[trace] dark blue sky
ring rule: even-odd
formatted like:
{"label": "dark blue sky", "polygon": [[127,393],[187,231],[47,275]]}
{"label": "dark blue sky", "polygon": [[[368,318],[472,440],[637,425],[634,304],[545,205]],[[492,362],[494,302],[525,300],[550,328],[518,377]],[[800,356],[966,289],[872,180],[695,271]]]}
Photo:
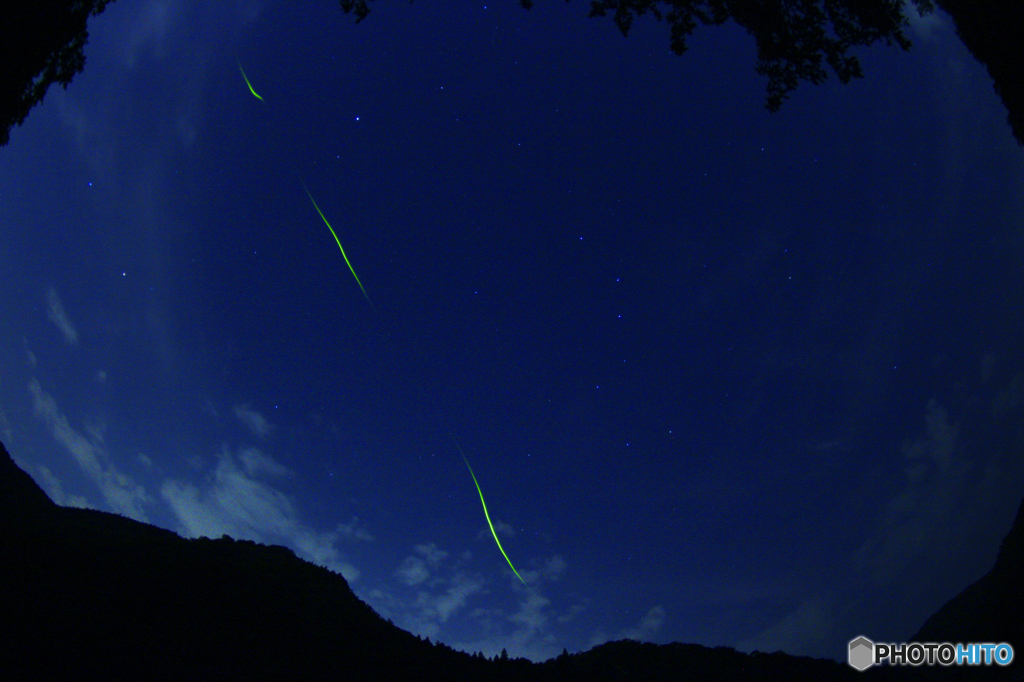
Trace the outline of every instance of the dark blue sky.
{"label": "dark blue sky", "polygon": [[[943,602],[988,570],[1024,492],[1021,277],[1024,267],[1024,159],[984,70],[965,52],[943,14],[913,21],[910,53],[882,47],[861,51],[865,80],[800,87],[777,115],[766,112],[752,39],[734,26],[699,30],[682,58],[669,53],[667,27],[644,19],[625,40],[609,20],[587,20],[585,3],[542,2],[529,13],[512,1],[381,5],[359,26],[334,3],[120,1],[91,24],[86,69],[67,90],[53,90],[0,152],[1,436],[16,459],[58,503],[110,510],[194,536],[227,534],[285,546],[347,577],[357,595],[401,627],[466,650],[542,659],[621,637],[842,657],[851,638],[905,640]],[[472,465],[503,545],[526,584],[516,579],[492,538],[460,447]],[[366,291],[365,298],[302,183],[336,232]]]}

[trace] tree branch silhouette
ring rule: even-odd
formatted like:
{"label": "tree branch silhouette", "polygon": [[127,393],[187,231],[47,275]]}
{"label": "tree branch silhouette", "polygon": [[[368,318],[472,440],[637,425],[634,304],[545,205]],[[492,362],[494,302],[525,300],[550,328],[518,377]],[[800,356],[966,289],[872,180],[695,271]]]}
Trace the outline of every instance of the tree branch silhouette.
{"label": "tree branch silhouette", "polygon": [[[912,45],[903,30],[909,23],[901,0],[591,0],[589,17],[610,16],[623,35],[627,36],[636,18],[649,14],[670,26],[670,49],[679,56],[688,50],[687,41],[699,25],[720,25],[732,19],[755,38],[758,56],[755,72],[767,78],[766,108],[775,113],[803,80],[818,85],[827,79],[826,64],[844,84],[863,75],[859,60],[850,53],[851,49],[881,41],[888,45],[895,44],[905,50]],[[358,22],[369,16],[371,0],[341,0],[341,9],[347,13],[354,13]],[[912,0],[920,13],[930,12],[933,8],[932,0]],[[533,6],[533,0],[520,0],[520,5],[527,9]]]}
{"label": "tree branch silhouette", "polygon": [[57,82],[67,88],[74,76],[82,71],[85,63],[84,48],[88,40],[87,19],[100,14],[111,0],[32,0],[18,11],[9,8],[0,15],[0,129],[0,146],[7,145],[11,128],[22,123],[32,108],[42,101],[50,85]]}

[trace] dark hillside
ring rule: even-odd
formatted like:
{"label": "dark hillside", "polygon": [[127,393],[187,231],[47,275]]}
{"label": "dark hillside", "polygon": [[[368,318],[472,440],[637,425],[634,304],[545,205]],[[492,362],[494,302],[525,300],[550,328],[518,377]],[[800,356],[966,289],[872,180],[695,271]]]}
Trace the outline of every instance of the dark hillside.
{"label": "dark hillside", "polygon": [[[782,654],[744,654],[727,647],[618,641],[537,664],[521,659],[488,660],[425,641],[386,622],[356,597],[342,576],[297,558],[290,549],[227,538],[186,540],[169,531],[104,512],[56,507],[0,445],[0,602],[0,679],[189,679],[586,680],[853,680],[862,675],[843,663]],[[1021,641],[1022,520],[1019,516],[993,571],[931,618],[918,636],[921,640]],[[867,672],[893,679],[905,676],[901,670]],[[1012,676],[1024,669],[1018,665],[1002,671]]]}

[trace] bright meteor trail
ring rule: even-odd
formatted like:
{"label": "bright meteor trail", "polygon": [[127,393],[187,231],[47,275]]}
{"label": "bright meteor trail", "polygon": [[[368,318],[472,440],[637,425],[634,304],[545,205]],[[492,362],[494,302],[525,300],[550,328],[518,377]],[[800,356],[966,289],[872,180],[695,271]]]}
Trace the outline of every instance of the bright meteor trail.
{"label": "bright meteor trail", "polygon": [[260,100],[263,101],[263,99],[253,88],[239,62],[238,64],[241,74],[247,85],[252,95],[253,95]]}
{"label": "bright meteor trail", "polygon": [[499,549],[512,570],[524,585],[526,584],[514,567],[501,545],[496,532],[490,518],[483,495],[474,473],[466,457],[459,446],[455,441],[456,446],[463,458],[472,477],[477,490],[480,497],[483,510],[493,536]]}
{"label": "bright meteor trail", "polygon": [[303,182],[303,186],[314,207],[329,229],[334,237],[344,259],[366,299],[372,308],[372,304],[361,283],[346,255],[338,237],[333,229],[319,208],[308,189]]}

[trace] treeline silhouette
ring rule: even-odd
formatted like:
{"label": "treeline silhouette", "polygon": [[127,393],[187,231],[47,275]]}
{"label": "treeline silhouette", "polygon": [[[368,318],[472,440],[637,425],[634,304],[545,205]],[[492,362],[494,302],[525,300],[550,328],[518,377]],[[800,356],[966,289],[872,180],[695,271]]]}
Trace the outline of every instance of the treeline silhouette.
{"label": "treeline silhouette", "polygon": [[[526,659],[463,653],[403,631],[358,599],[342,576],[297,558],[290,549],[229,538],[186,540],[169,531],[101,511],[58,507],[15,462],[0,444],[0,679],[204,680],[209,679],[282,680],[328,679],[419,680],[534,680],[552,682],[575,680],[681,680],[821,682],[861,680],[861,673],[843,663],[780,653],[742,653],[729,648],[675,643],[664,645],[622,640],[536,664]],[[915,641],[1008,641],[1021,652],[1024,615],[1019,579],[1024,569],[1024,504],[991,572],[950,602],[927,622]],[[914,674],[945,675],[942,679],[975,679],[978,669],[872,669],[888,679],[917,679]],[[985,675],[1008,679],[1021,670],[1019,663],[999,669],[986,668]]]}
{"label": "treeline silhouette", "polygon": [[7,145],[11,128],[22,123],[32,108],[42,101],[51,84],[58,83],[67,88],[75,75],[83,70],[85,62],[84,47],[88,41],[87,20],[103,11],[110,0],[24,0],[8,4],[0,14],[0,146]]}
{"label": "treeline silhouette", "polygon": [[[844,84],[863,75],[860,62],[851,49],[880,42],[909,49],[911,44],[903,29],[909,25],[901,0],[712,0],[590,0],[589,17],[610,16],[623,35],[627,36],[636,19],[648,14],[670,26],[670,49],[679,56],[688,50],[687,41],[698,26],[716,26],[733,20],[753,36],[757,47],[756,73],[768,77],[766,107],[774,113],[802,81],[819,84],[827,79],[826,64]],[[339,0],[342,11],[354,13],[358,23],[369,15],[371,0]],[[920,12],[929,12],[933,10],[932,0],[912,0]],[[534,0],[520,0],[520,5],[528,10],[534,6]]]}
{"label": "treeline silhouette", "polygon": [[[610,16],[622,34],[627,36],[636,19],[648,15],[669,25],[671,50],[680,55],[688,50],[687,41],[698,26],[716,26],[732,20],[752,34],[757,47],[756,72],[767,78],[765,106],[774,113],[803,81],[818,85],[826,80],[830,69],[842,83],[865,76],[853,49],[879,42],[909,50],[912,44],[905,31],[909,23],[901,0],[590,0],[589,17]],[[24,0],[0,15],[0,146],[7,144],[11,128],[21,124],[55,82],[67,87],[84,66],[88,19],[101,13],[111,0]],[[1024,3],[991,0],[911,0],[917,12],[931,12],[936,5],[949,13],[955,21],[957,32],[976,59],[985,64],[1008,111],[1008,122],[1019,143],[1024,144],[1024,77],[1018,36],[1024,32]],[[358,22],[369,17],[372,0],[340,0],[341,11],[353,14]],[[533,7],[533,0],[518,0],[525,9]]]}

